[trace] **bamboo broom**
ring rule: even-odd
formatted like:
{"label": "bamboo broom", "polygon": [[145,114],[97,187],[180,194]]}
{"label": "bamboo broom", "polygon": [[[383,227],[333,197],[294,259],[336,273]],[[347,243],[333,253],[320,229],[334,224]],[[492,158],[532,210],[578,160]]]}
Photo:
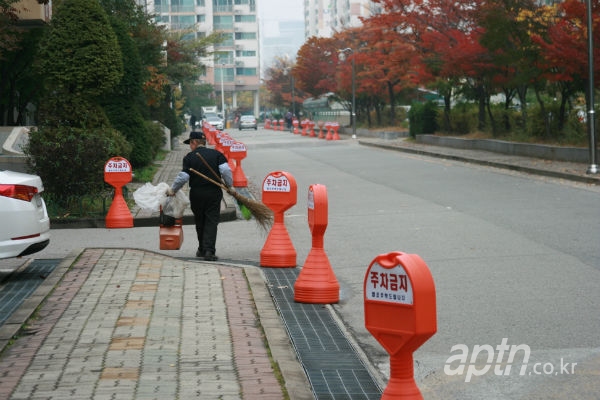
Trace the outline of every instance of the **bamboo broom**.
{"label": "bamboo broom", "polygon": [[[189,170],[210,182],[222,188],[229,194],[236,199],[237,202],[247,208],[260,226],[266,231],[268,231],[272,224],[273,220],[273,211],[261,202],[244,196],[233,189],[227,186],[223,183],[213,179],[192,168]],[[210,169],[216,176],[216,173]]]}

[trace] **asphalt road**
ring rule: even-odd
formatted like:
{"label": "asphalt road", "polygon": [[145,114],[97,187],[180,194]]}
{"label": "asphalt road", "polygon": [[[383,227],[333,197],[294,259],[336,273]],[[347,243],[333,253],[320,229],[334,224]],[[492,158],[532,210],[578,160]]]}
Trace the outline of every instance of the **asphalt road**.
{"label": "asphalt road", "polygon": [[[326,185],[328,197],[328,221],[324,248],[341,287],[341,301],[333,307],[357,342],[385,378],[389,373],[389,356],[364,328],[363,309],[363,280],[368,265],[377,255],[394,251],[418,254],[432,271],[437,293],[437,333],[414,354],[416,381],[426,399],[597,399],[600,392],[600,240],[600,188],[491,168],[361,146],[354,140],[326,141],[260,129],[256,131],[234,131],[230,134],[247,145],[248,155],[241,165],[250,183],[249,189],[260,197],[262,181],[270,172],[287,171],[295,177],[298,189],[297,204],[285,213],[285,224],[297,253],[297,264],[302,267],[312,243],[307,217],[308,187],[316,183]],[[158,251],[158,228],[104,229],[53,230],[51,243],[37,258],[62,258],[76,247],[136,247]],[[242,220],[220,224],[217,252],[221,259],[258,264],[266,235],[251,221]],[[184,246],[178,251],[161,251],[176,257],[193,256],[196,245],[192,226],[184,226]],[[531,352],[517,351],[515,360],[508,361],[509,347],[524,344]],[[463,362],[447,359],[458,354],[455,344],[468,351]],[[499,351],[504,344],[507,350],[502,356]]]}

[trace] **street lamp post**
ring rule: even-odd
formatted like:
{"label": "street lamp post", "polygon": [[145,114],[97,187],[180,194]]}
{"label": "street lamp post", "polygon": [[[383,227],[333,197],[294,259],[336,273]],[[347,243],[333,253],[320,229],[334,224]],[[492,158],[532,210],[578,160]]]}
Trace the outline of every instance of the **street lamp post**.
{"label": "street lamp post", "polygon": [[592,14],[592,4],[591,0],[587,0],[587,15],[588,37],[588,61],[589,75],[588,79],[589,83],[588,90],[588,112],[587,121],[589,140],[590,164],[587,170],[587,174],[598,174],[598,166],[596,161],[597,149],[596,151],[595,132],[595,120],[594,97],[594,71],[593,48],[593,38],[592,27],[593,23]]}
{"label": "street lamp post", "polygon": [[225,110],[224,91],[224,83],[223,76],[225,63],[221,63],[221,72],[220,76],[221,84],[221,98],[223,118],[225,122],[224,121],[224,125],[226,124],[225,115]]}
{"label": "street lamp post", "polygon": [[290,75],[291,93],[292,114],[292,125],[293,123],[293,119],[294,119],[296,115],[295,102],[295,81],[292,73],[291,72],[291,67],[286,67],[283,71],[284,76]]}
{"label": "street lamp post", "polygon": [[295,112],[295,83],[293,75],[290,73],[291,78],[291,82],[292,100],[292,118],[294,118],[296,113]]}
{"label": "street lamp post", "polygon": [[[352,56],[351,61],[351,67],[352,101],[351,121],[352,125],[352,139],[356,139],[356,90],[355,67],[355,63],[354,56]],[[350,48],[346,48],[338,51],[345,55],[348,52],[354,55],[354,50]]]}

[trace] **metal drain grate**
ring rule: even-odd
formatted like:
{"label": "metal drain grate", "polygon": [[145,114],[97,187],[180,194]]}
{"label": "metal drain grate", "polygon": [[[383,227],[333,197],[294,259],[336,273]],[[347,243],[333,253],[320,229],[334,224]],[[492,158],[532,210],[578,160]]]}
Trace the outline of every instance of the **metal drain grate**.
{"label": "metal drain grate", "polygon": [[271,292],[301,362],[306,372],[314,394],[317,400],[365,400],[380,399],[382,392],[354,349],[324,305],[298,303],[294,301],[293,287],[299,273],[298,268],[263,268]]}
{"label": "metal drain grate", "polygon": [[55,268],[60,263],[61,259],[43,259],[39,260],[35,259],[23,269],[13,272],[0,287],[0,325],[2,325],[10,316],[37,288],[44,280]]}

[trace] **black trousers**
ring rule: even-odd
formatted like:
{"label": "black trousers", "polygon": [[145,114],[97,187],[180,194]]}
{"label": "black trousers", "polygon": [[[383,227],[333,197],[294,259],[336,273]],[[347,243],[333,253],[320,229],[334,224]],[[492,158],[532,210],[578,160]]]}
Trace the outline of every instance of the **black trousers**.
{"label": "black trousers", "polygon": [[209,187],[191,188],[190,193],[190,203],[191,209],[194,215],[197,235],[199,245],[198,249],[201,255],[208,253],[216,254],[216,244],[218,224],[220,220],[220,208],[223,195],[222,190],[218,187]]}

